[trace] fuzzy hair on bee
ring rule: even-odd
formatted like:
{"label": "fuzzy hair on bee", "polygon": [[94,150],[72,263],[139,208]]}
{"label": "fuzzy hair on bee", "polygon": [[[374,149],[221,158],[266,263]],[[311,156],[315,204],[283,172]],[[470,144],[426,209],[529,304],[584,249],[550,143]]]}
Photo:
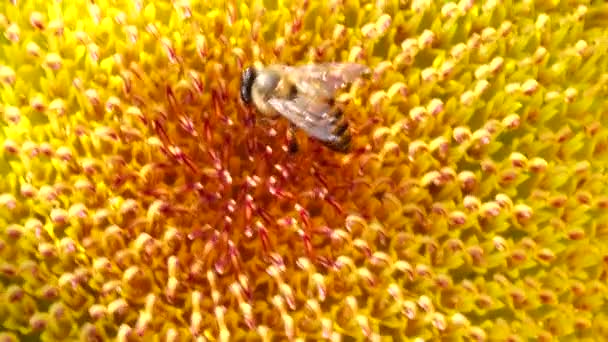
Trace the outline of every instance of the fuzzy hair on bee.
{"label": "fuzzy hair on bee", "polygon": [[295,129],[301,129],[311,137],[318,140],[334,151],[345,153],[350,150],[351,137],[348,122],[344,117],[342,110],[336,105],[334,100],[337,92],[350,84],[363,75],[369,73],[369,68],[363,65],[355,63],[323,63],[321,64],[309,64],[300,66],[274,65],[259,68],[249,67],[242,72],[240,83],[240,98],[247,105],[255,107],[257,112],[269,119],[284,117],[290,122],[290,128],[287,135],[290,140],[289,150],[294,153],[297,149],[297,143],[295,139]]}

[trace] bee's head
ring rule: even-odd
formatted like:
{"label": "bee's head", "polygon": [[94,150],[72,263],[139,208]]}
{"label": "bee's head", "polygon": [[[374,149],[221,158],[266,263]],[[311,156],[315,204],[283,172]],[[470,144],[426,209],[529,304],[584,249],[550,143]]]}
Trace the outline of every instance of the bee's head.
{"label": "bee's head", "polygon": [[257,76],[256,70],[252,67],[248,67],[243,71],[241,75],[240,90],[240,94],[242,101],[246,104],[250,104],[252,100],[252,94],[251,96],[252,88],[253,84]]}

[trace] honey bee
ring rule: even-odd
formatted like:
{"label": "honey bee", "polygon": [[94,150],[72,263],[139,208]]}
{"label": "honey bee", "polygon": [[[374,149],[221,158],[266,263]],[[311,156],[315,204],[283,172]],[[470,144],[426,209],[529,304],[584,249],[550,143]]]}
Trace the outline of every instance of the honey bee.
{"label": "honey bee", "polygon": [[334,151],[345,153],[350,149],[351,137],[348,123],[344,116],[342,111],[335,103],[335,98],[337,91],[344,88],[363,75],[369,73],[369,68],[358,63],[324,63],[298,66],[272,65],[260,68],[249,67],[241,73],[240,95],[243,102],[248,105],[252,105],[267,119],[274,120],[281,116],[287,119],[290,123],[288,132],[289,148],[290,152],[298,151],[298,147],[294,131],[298,128],[306,132],[308,136],[315,138]]}

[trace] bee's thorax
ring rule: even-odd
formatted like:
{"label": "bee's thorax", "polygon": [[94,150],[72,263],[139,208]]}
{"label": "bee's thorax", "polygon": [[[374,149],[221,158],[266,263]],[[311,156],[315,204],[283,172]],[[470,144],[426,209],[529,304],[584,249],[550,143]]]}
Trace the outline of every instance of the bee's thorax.
{"label": "bee's thorax", "polygon": [[268,99],[274,96],[281,97],[280,91],[282,80],[278,73],[271,71],[263,71],[265,72],[260,72],[255,81],[252,88],[252,100],[259,112],[264,115],[274,117],[279,115],[267,102]]}
{"label": "bee's thorax", "polygon": [[281,80],[279,75],[275,73],[271,72],[264,72],[259,74],[255,81],[254,86],[254,90],[265,97],[269,97],[275,90]]}

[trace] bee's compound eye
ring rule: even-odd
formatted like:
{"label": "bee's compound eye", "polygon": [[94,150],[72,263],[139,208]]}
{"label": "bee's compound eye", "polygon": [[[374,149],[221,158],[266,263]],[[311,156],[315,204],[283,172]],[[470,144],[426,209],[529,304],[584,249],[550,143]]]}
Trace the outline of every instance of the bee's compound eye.
{"label": "bee's compound eye", "polygon": [[241,75],[240,94],[242,101],[246,104],[250,104],[252,100],[251,92],[252,90],[252,86],[256,77],[256,73],[253,67],[248,67],[243,71]]}

